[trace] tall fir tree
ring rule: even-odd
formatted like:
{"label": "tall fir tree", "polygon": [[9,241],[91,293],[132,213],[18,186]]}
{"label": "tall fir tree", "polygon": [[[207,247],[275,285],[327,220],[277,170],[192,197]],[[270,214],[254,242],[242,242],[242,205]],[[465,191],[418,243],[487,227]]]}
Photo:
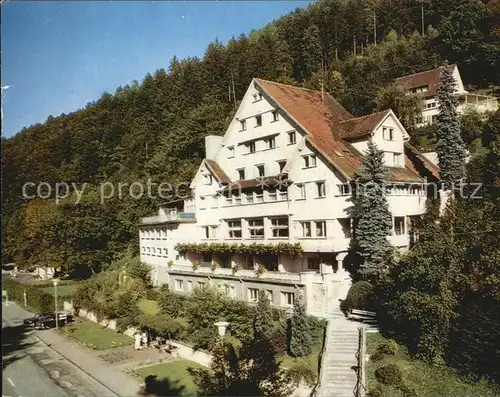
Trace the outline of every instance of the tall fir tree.
{"label": "tall fir tree", "polygon": [[439,114],[437,118],[437,144],[436,148],[440,170],[440,177],[446,189],[451,189],[454,184],[459,183],[461,179],[465,177],[465,159],[466,155],[465,148],[460,131],[460,124],[457,111],[458,99],[454,94],[456,90],[456,81],[453,75],[453,70],[446,61],[441,69],[440,82],[436,94],[439,107]]}
{"label": "tall fir tree", "polygon": [[269,338],[272,332],[273,326],[272,311],[269,299],[268,299],[266,290],[260,290],[259,293],[253,325],[254,339],[258,339]]}
{"label": "tall fir tree", "polygon": [[355,245],[364,259],[358,270],[362,278],[369,279],[377,278],[381,273],[392,249],[387,239],[392,229],[392,220],[384,190],[384,181],[388,176],[388,170],[383,163],[383,153],[376,145],[371,138],[368,143],[368,147],[362,160],[362,167],[355,175],[354,216],[358,220],[355,232]]}
{"label": "tall fir tree", "polygon": [[312,338],[306,313],[304,303],[300,294],[299,293],[294,302],[293,313],[290,324],[291,328],[291,333],[289,350],[292,356],[297,357],[307,356],[307,355],[311,354],[312,348]]}

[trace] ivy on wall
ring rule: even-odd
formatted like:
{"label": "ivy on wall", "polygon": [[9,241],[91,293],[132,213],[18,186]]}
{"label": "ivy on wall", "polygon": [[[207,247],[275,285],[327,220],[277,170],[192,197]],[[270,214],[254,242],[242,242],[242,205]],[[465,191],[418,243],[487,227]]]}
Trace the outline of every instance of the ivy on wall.
{"label": "ivy on wall", "polygon": [[300,243],[257,244],[246,245],[239,243],[177,243],[175,249],[179,252],[210,253],[217,253],[221,254],[225,253],[244,254],[252,254],[256,255],[263,254],[284,254],[291,258],[297,257],[302,255],[303,250]]}

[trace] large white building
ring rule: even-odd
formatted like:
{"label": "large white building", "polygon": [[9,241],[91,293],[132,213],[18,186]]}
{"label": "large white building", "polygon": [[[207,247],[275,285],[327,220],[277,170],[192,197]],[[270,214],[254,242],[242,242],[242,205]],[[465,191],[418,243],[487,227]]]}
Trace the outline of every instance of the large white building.
{"label": "large white building", "polygon": [[[436,118],[439,112],[439,106],[436,99],[436,91],[439,84],[442,67],[418,73],[401,77],[394,80],[395,84],[402,87],[411,93],[416,93],[421,94],[423,98],[422,107],[422,115],[415,120],[415,124],[418,126],[430,125],[436,123]],[[453,75],[456,82],[456,90],[455,94],[459,100],[458,113],[463,113],[469,108],[473,108],[480,112],[496,111],[498,108],[498,101],[495,97],[466,92],[457,64],[448,66],[453,70]]]}
{"label": "large white building", "polygon": [[[394,246],[404,248],[409,245],[412,221],[424,212],[426,199],[424,182],[437,180],[439,171],[436,166],[408,144],[408,134],[391,109],[356,119],[328,94],[254,78],[224,136],[206,136],[206,156],[191,183],[192,196],[162,205],[157,215],[140,219],[139,232],[142,261],[153,266],[153,280],[158,284],[168,284],[173,291],[188,293],[195,287],[211,284],[237,299],[256,301],[260,289],[265,289],[275,306],[290,307],[298,291],[304,295],[308,313],[323,316],[338,305],[338,299],[344,297],[350,284],[350,275],[344,268],[349,258],[351,238],[353,232],[352,201],[349,184],[359,166],[370,136],[384,153],[386,164],[390,170],[388,201],[393,217],[393,230],[388,239]],[[299,246],[302,253],[297,256],[287,250]]]}

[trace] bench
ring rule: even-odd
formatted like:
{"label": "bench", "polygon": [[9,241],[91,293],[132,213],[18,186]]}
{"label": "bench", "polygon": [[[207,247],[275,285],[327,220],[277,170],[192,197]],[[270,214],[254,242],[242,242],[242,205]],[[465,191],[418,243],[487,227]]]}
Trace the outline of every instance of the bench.
{"label": "bench", "polygon": [[375,317],[376,317],[376,313],[371,311],[367,311],[355,309],[354,308],[351,312],[351,314],[360,316]]}

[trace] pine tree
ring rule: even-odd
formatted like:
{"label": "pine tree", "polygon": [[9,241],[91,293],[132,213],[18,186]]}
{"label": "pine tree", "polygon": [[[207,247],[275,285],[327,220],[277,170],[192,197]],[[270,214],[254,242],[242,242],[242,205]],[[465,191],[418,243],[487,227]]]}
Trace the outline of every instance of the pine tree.
{"label": "pine tree", "polygon": [[273,326],[272,312],[269,299],[267,298],[267,294],[265,290],[260,290],[259,293],[253,325],[254,339],[268,339],[271,334]]}
{"label": "pine tree", "polygon": [[365,260],[358,270],[363,278],[375,278],[379,276],[391,251],[391,247],[387,239],[392,229],[392,220],[384,190],[384,180],[388,175],[388,171],[383,162],[383,152],[377,148],[375,143],[370,139],[368,143],[368,148],[362,160],[362,168],[356,173],[355,183],[354,214],[358,221],[355,233],[355,245]]}
{"label": "pine tree", "polygon": [[456,89],[456,82],[453,76],[453,70],[449,66],[446,61],[441,70],[440,82],[436,94],[439,107],[439,114],[437,120],[437,146],[436,148],[440,170],[440,177],[446,189],[450,189],[455,184],[459,182],[465,175],[465,149],[460,130],[460,125],[457,112],[458,100],[454,94]]}
{"label": "pine tree", "polygon": [[297,296],[294,302],[293,315],[291,321],[291,334],[289,350],[292,356],[297,357],[306,356],[312,353],[312,339],[304,304],[301,297]]}

